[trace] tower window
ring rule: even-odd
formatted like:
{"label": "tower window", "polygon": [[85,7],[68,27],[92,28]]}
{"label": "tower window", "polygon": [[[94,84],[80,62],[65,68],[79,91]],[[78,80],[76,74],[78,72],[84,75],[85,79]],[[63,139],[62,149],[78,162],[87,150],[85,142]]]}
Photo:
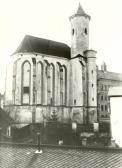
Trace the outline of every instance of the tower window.
{"label": "tower window", "polygon": [[75,32],[73,28],[72,30],[72,35],[74,35],[74,31]]}
{"label": "tower window", "polygon": [[92,101],[94,101],[94,98],[92,98]]}
{"label": "tower window", "polygon": [[92,88],[94,85],[95,84],[92,84]]}
{"label": "tower window", "polygon": [[103,100],[103,96],[101,96],[101,100]]}
{"label": "tower window", "polygon": [[87,36],[88,31],[87,33],[87,29],[86,27],[84,31]]}

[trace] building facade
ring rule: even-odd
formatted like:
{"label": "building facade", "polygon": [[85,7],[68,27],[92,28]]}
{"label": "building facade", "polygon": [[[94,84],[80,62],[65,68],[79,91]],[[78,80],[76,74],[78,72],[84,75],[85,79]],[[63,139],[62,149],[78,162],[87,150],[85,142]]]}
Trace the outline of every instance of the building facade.
{"label": "building facade", "polygon": [[98,118],[99,122],[109,122],[110,120],[110,114],[109,105],[110,101],[108,96],[108,92],[110,87],[118,86],[122,86],[122,74],[118,73],[112,72],[107,71],[107,66],[104,61],[103,64],[101,66],[101,70],[98,70],[97,73],[97,95],[98,111]]}
{"label": "building facade", "polygon": [[[109,100],[107,96],[109,87],[122,84],[122,75],[116,73],[108,72],[105,63],[102,65],[102,69],[98,71],[96,64],[96,51],[92,50],[89,50],[89,26],[90,16],[85,13],[80,4],[75,14],[70,17],[71,29],[71,47],[65,44],[49,40],[26,35],[20,45],[15,52],[11,57],[11,62],[8,66],[6,81],[5,102],[4,109],[9,112],[10,116],[14,119],[15,122],[20,123],[26,124],[33,123],[44,123],[50,120],[54,115],[58,121],[63,123],[74,122],[81,124],[94,123],[104,120],[109,120],[108,108]],[[9,77],[12,77],[12,83],[11,85]],[[12,69],[12,72],[9,70]]]}
{"label": "building facade", "polygon": [[56,116],[58,121],[66,123],[71,121],[76,122],[80,124],[85,123],[92,123],[97,122],[97,104],[96,71],[96,51],[92,50],[89,50],[89,26],[90,16],[86,14],[80,4],[77,11],[73,16],[70,17],[71,27],[71,48],[65,44],[35,37],[27,35],[23,40],[19,47],[11,57],[11,61],[10,65],[13,70],[12,74],[13,82],[10,89],[10,83],[9,81],[10,73],[9,69],[8,72],[6,81],[5,104],[5,110],[9,111],[12,118],[14,118],[15,122],[25,123],[29,123],[33,122],[40,123],[48,121],[54,114]]}

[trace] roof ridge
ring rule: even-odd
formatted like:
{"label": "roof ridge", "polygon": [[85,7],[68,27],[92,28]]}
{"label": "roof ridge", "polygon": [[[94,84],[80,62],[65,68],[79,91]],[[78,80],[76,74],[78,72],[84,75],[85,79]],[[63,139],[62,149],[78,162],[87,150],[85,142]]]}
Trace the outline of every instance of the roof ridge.
{"label": "roof ridge", "polygon": [[65,43],[53,40],[39,37],[31,35],[25,35],[24,39],[25,38],[29,37],[32,38],[40,39],[48,41],[48,44],[50,42],[54,42],[58,43],[63,44],[69,47],[69,45]]}
{"label": "roof ridge", "polygon": [[21,43],[20,44],[20,45],[14,53],[14,54],[17,53],[29,52],[36,53],[40,53],[49,55],[53,55],[59,57],[70,59],[70,47],[66,44],[62,42],[59,42],[51,40],[38,37],[37,37],[30,35],[25,35],[25,36]]}

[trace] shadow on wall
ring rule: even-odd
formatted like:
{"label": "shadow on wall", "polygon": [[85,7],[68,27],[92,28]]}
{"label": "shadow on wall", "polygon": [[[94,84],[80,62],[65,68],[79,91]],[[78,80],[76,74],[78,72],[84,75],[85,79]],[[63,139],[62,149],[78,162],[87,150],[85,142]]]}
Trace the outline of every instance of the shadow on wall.
{"label": "shadow on wall", "polygon": [[71,124],[73,123],[67,124],[62,124],[56,121],[50,121],[45,124],[39,124],[41,123],[28,125],[22,128],[18,128],[14,127],[12,129],[12,133],[13,141],[16,142],[32,143],[37,144],[37,133],[40,133],[40,137],[41,141],[42,144],[65,145],[82,145],[82,139],[87,138],[88,145],[89,144],[94,144],[94,143],[106,145],[109,143],[110,137],[110,126],[107,124],[100,124],[99,128],[99,132],[95,132],[93,126],[93,124]]}

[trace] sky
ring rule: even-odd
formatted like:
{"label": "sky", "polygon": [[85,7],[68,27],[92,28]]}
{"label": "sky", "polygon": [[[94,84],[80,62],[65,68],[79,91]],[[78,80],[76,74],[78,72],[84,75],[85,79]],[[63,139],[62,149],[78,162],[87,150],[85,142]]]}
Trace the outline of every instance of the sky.
{"label": "sky", "polygon": [[97,51],[97,64],[100,65],[104,60],[107,64],[109,71],[122,73],[122,67],[121,62],[122,58],[122,51],[121,47],[122,41],[122,18],[121,20],[122,12],[121,8],[122,4],[122,0],[101,0],[103,1],[97,0],[10,0],[0,0],[0,52],[0,92],[4,93],[5,83],[6,66],[9,61],[10,56],[16,49],[19,45],[25,35],[31,35],[61,42],[68,44],[70,47],[71,41],[71,35],[69,17],[75,13],[78,7],[79,1],[85,11],[85,12],[91,16],[90,27],[90,35],[89,39],[90,43],[89,49],[93,49]]}

